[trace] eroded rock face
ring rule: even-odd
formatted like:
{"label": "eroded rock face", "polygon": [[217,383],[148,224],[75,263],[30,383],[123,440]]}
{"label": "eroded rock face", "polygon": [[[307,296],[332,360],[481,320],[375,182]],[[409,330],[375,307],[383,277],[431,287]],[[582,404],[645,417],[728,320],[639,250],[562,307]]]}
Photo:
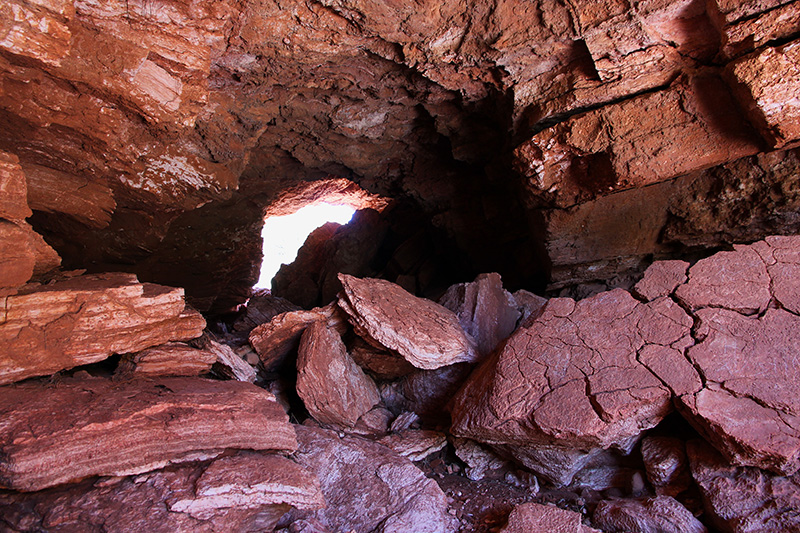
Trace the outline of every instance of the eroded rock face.
{"label": "eroded rock face", "polygon": [[46,285],[30,284],[5,299],[4,319],[0,326],[0,343],[6,347],[0,355],[0,384],[8,383],[34,376],[46,375],[80,365],[100,361],[115,353],[131,353],[169,341],[186,340],[200,336],[206,323],[201,315],[185,305],[182,289],[139,283],[135,275],[119,273],[109,274],[80,276]]}
{"label": "eroded rock face", "polygon": [[299,448],[295,456],[298,463],[318,476],[328,506],[313,513],[293,513],[296,519],[315,519],[330,531],[374,531],[397,532],[416,531],[433,533],[454,531],[454,525],[447,511],[446,497],[433,480],[427,478],[407,459],[379,444],[356,437],[339,438],[334,432],[308,427],[297,427]]}
{"label": "eroded rock face", "polygon": [[78,379],[68,379],[53,388],[37,382],[4,387],[0,403],[2,414],[2,460],[0,464],[0,486],[18,490],[33,491],[97,475],[113,476],[144,472],[183,460],[215,456],[227,448],[292,451],[296,448],[295,435],[286,415],[271,394],[250,384],[237,382],[222,382],[192,378],[161,378],[150,381],[136,380],[118,384],[100,378]]}
{"label": "eroded rock face", "polygon": [[431,301],[415,297],[395,284],[379,279],[360,279],[340,273],[339,278],[344,288],[343,296],[339,300],[339,305],[347,314],[357,333],[364,339],[397,352],[416,368],[433,369],[461,362],[474,362],[476,358],[474,343],[463,331],[454,313]]}
{"label": "eroded rock face", "polygon": [[577,302],[565,298],[551,299],[537,319],[517,331],[494,357],[473,374],[455,400],[453,434],[493,444],[506,444],[524,448],[554,448],[563,461],[558,466],[542,464],[538,471],[557,482],[567,483],[579,466],[581,458],[594,449],[615,447],[627,451],[641,431],[658,423],[671,409],[671,393],[638,358],[649,347],[680,353],[689,340],[691,318],[669,298],[661,298],[645,304],[636,301],[626,291],[616,290]]}

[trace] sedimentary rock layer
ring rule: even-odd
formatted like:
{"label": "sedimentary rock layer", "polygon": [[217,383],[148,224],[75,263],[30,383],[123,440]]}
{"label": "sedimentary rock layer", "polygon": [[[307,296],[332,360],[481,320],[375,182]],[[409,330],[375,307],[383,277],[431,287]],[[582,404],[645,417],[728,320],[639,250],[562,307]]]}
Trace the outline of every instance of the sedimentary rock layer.
{"label": "sedimentary rock layer", "polygon": [[78,379],[72,377],[52,387],[38,382],[4,386],[0,399],[0,486],[25,491],[33,491],[97,475],[115,476],[150,471],[171,463],[217,455],[226,448],[291,451],[296,447],[295,435],[286,415],[270,393],[247,383],[214,381],[195,378],[165,378],[118,383],[98,378]]}

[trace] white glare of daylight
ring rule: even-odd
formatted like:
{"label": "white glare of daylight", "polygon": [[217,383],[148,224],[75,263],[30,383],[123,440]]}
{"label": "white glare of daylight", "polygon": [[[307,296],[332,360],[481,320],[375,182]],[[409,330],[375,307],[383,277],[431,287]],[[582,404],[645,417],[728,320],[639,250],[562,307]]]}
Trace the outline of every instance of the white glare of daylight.
{"label": "white glare of daylight", "polygon": [[304,207],[292,214],[284,216],[277,216],[266,219],[262,232],[263,246],[263,259],[259,280],[256,284],[255,288],[270,288],[272,279],[278,271],[282,264],[288,264],[294,261],[300,248],[305,241],[310,232],[328,222],[335,222],[341,224],[347,224],[354,214],[355,208],[344,205],[334,205],[321,203]]}

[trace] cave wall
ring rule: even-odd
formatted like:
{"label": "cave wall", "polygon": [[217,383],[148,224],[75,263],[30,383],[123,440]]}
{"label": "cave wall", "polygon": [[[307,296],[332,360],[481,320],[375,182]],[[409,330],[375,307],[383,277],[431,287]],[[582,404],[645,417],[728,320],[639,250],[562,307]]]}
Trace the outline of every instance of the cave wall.
{"label": "cave wall", "polygon": [[61,254],[64,267],[135,272],[143,280],[183,286],[193,304],[203,310],[226,310],[245,299],[257,275],[262,217],[287,189],[321,179],[347,178],[369,192],[407,203],[457,250],[468,272],[499,271],[509,287],[552,288],[608,278],[641,268],[644,260],[758,238],[771,233],[796,233],[797,142],[800,137],[800,108],[795,97],[800,79],[800,11],[796,1],[663,0],[591,2],[549,0],[397,4],[356,0],[284,1],[121,0],[106,2],[9,0],[0,9],[0,149],[16,157],[26,178],[31,226]]}

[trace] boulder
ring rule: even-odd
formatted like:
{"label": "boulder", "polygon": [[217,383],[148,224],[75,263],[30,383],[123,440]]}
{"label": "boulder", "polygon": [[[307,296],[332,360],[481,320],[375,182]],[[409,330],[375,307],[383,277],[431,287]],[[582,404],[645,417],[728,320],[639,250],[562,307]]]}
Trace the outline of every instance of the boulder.
{"label": "boulder", "polygon": [[514,508],[509,517],[507,525],[502,529],[502,533],[521,533],[538,532],[561,533],[590,533],[596,531],[582,524],[582,518],[580,514],[575,512],[558,508],[554,506],[535,503],[525,503]]}
{"label": "boulder", "polygon": [[463,362],[471,362],[476,360],[475,344],[463,331],[455,314],[444,307],[431,301],[413,296],[394,283],[378,279],[360,279],[340,273],[339,278],[344,288],[338,304],[347,314],[357,333],[369,342],[397,352],[415,367],[428,370]]}
{"label": "boulder", "polygon": [[0,327],[0,344],[6,348],[0,353],[0,385],[36,376],[46,375],[85,364],[101,361],[113,354],[132,353],[167,342],[191,339],[200,336],[206,323],[201,315],[185,305],[182,289],[139,282],[134,274],[110,273],[69,278],[46,285],[30,284],[5,299],[5,315]]}
{"label": "boulder", "polygon": [[679,439],[671,437],[648,436],[643,439],[641,445],[641,453],[645,466],[648,480],[658,495],[665,495],[674,497],[690,487],[692,481],[686,456],[684,442]]}
{"label": "boulder", "polygon": [[123,355],[115,372],[115,376],[124,377],[191,376],[197,376],[209,372],[216,359],[215,355],[182,343],[173,342],[150,348],[131,354]]}
{"label": "boulder", "polygon": [[592,517],[593,525],[608,533],[708,533],[707,528],[687,509],[676,500],[669,496],[662,495],[657,497],[638,500],[617,500],[603,501],[598,504]]}
{"label": "boulder", "polygon": [[26,491],[33,491],[97,475],[116,476],[150,471],[171,463],[218,455],[227,448],[292,451],[296,448],[295,435],[287,416],[270,393],[248,383],[214,381],[196,378],[164,378],[117,383],[101,378],[69,378],[52,387],[39,383],[27,383],[3,387],[0,405],[0,487]]}

